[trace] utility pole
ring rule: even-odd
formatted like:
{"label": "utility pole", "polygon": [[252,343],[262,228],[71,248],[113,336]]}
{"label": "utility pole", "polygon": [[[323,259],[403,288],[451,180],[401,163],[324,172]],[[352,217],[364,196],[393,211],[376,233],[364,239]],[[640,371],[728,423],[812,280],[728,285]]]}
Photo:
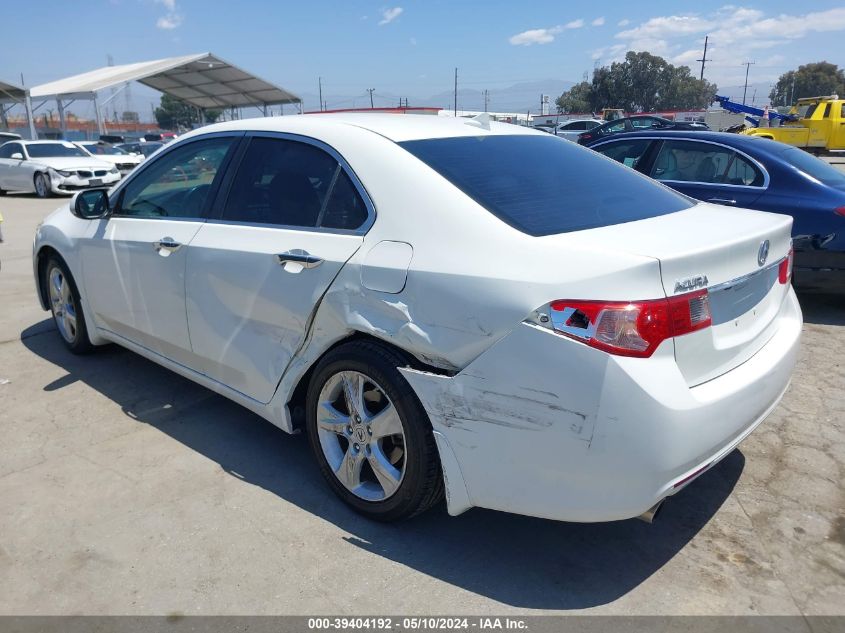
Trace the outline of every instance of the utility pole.
{"label": "utility pole", "polygon": [[703,55],[701,59],[695,61],[701,62],[700,80],[703,80],[704,70],[705,66],[705,62],[713,60],[706,58],[708,43],[709,36],[705,36],[704,49]]}
{"label": "utility pole", "polygon": [[322,88],[321,77],[318,77],[319,102],[320,106],[320,111],[324,111],[324,106],[322,96]]}
{"label": "utility pole", "polygon": [[787,105],[791,106],[795,104],[794,98],[795,80],[795,73],[793,70],[792,75],[791,89],[790,98],[790,103]]}
{"label": "utility pole", "polygon": [[366,89],[366,90],[369,94],[370,101],[372,110],[374,108],[373,99],[373,93],[375,89],[373,88]]}
{"label": "utility pole", "polygon": [[748,83],[748,79],[750,67],[750,65],[754,65],[756,62],[751,61],[747,61],[741,65],[746,65],[746,74],[744,88],[742,105],[746,105],[746,99]]}
{"label": "utility pole", "polygon": [[458,73],[458,69],[456,66],[455,70],[454,87],[454,116],[457,117],[457,89]]}
{"label": "utility pole", "polygon": [[488,110],[489,96],[489,92],[486,88],[483,93],[484,95],[484,111],[487,112]]}

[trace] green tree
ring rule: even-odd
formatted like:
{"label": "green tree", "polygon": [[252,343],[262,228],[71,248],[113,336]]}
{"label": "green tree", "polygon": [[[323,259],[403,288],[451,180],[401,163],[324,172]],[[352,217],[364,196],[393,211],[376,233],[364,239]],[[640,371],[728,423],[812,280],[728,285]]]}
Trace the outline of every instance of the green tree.
{"label": "green tree", "polygon": [[555,103],[565,111],[598,111],[605,107],[620,108],[628,112],[705,108],[710,105],[717,90],[716,85],[695,78],[687,66],[674,66],[661,57],[645,52],[630,52],[626,54],[624,61],[595,69],[591,82],[582,82],[560,96]]}
{"label": "green tree", "polygon": [[[179,128],[190,128],[201,122],[200,110],[196,107],[169,95],[163,94],[158,108],[155,109],[155,117],[160,128],[168,130],[175,130]],[[205,117],[207,123],[214,123],[221,115],[221,110],[205,110]]]}
{"label": "green tree", "polygon": [[583,113],[592,111],[591,98],[592,85],[588,82],[584,81],[573,86],[558,97],[555,102],[559,113],[565,114],[572,113]]}
{"label": "green tree", "polygon": [[770,93],[769,97],[773,106],[791,106],[799,98],[836,94],[845,95],[845,72],[836,65],[823,61],[799,66],[798,70],[792,70],[782,75]]}

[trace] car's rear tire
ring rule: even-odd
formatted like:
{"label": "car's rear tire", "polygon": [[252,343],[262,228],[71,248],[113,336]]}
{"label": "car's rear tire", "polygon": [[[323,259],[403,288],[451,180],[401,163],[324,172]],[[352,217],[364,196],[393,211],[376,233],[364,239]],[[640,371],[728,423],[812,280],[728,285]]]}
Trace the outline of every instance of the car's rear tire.
{"label": "car's rear tire", "polygon": [[47,175],[41,172],[35,174],[34,181],[35,192],[38,198],[49,198],[51,194],[51,186]]}
{"label": "car's rear tire", "polygon": [[443,479],[437,449],[429,419],[417,396],[396,367],[408,366],[408,359],[386,347],[370,341],[354,341],[335,348],[317,364],[309,384],[306,405],[306,426],[310,445],[323,475],[332,489],[343,501],[362,514],[379,521],[396,521],[409,518],[430,508],[443,498]]}
{"label": "car's rear tire", "polygon": [[64,262],[56,257],[50,257],[44,271],[43,286],[46,290],[54,322],[63,342],[69,350],[75,354],[84,354],[93,351],[93,346],[88,336],[87,327],[78,290],[75,283]]}

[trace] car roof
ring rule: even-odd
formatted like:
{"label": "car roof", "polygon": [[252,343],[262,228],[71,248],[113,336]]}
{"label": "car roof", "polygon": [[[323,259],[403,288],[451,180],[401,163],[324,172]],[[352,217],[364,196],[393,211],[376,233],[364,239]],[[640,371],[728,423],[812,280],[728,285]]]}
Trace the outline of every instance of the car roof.
{"label": "car roof", "polygon": [[230,121],[206,126],[179,137],[180,141],[195,134],[241,130],[286,132],[295,134],[331,136],[332,132],[351,127],[367,130],[396,142],[415,140],[464,136],[532,134],[546,136],[543,132],[512,124],[491,122],[487,126],[468,118],[412,114],[358,113],[317,113],[313,114],[271,117]]}
{"label": "car roof", "polygon": [[760,137],[732,133],[701,130],[674,130],[653,129],[635,132],[622,132],[597,141],[589,146],[596,146],[609,142],[632,138],[667,138],[698,140],[705,140],[720,143],[746,151],[770,154],[778,154],[790,146],[773,140]]}

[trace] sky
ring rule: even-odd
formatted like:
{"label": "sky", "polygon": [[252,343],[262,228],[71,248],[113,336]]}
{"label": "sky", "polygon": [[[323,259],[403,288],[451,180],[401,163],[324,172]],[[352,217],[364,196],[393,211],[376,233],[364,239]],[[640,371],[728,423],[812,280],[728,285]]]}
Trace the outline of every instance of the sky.
{"label": "sky", "polygon": [[[705,77],[721,86],[743,84],[746,61],[753,61],[749,80],[757,85],[774,83],[780,74],[803,63],[825,60],[845,67],[845,5],[842,0],[805,3],[780,0],[740,3],[662,1],[636,2],[613,0],[591,3],[487,1],[394,0],[388,3],[366,0],[329,1],[181,0],[91,0],[69,4],[65,1],[38,0],[38,20],[19,2],[4,11],[0,79],[19,83],[22,72],[29,87],[106,65],[108,55],[118,64],[210,51],[226,60],[298,94],[316,95],[319,76],[331,107],[365,106],[366,88],[375,88],[376,100],[408,95],[412,104],[452,89],[457,66],[459,87],[496,90],[515,84],[548,80],[579,81],[594,68],[622,58],[627,50],[645,50],[691,67],[697,76],[705,34],[710,36]],[[141,86],[133,94],[135,100],[152,93]]]}

